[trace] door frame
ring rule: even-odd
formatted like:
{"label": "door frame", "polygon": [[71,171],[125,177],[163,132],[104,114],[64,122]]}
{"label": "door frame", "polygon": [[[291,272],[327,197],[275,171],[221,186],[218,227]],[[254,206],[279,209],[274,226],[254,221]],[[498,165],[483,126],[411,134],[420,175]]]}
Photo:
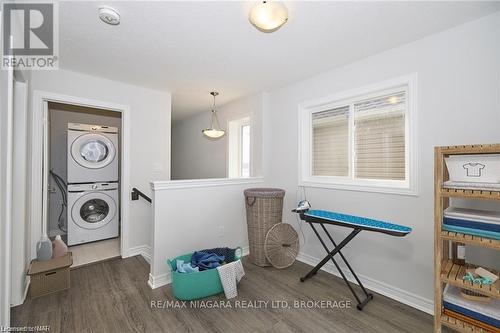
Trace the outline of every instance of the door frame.
{"label": "door frame", "polygon": [[48,162],[46,156],[48,145],[48,103],[52,102],[107,110],[121,113],[121,150],[120,154],[121,164],[120,195],[121,202],[120,207],[121,218],[120,225],[121,233],[120,238],[120,250],[122,258],[128,257],[130,252],[129,237],[129,207],[130,177],[130,107],[125,105],[43,91],[35,90],[33,94],[32,107],[31,136],[31,190],[30,207],[32,258],[36,257],[35,245],[42,234],[42,224],[47,225],[48,202],[46,193],[43,189],[48,186]]}
{"label": "door frame", "polygon": [[[1,94],[1,97],[5,97],[7,107],[3,124],[0,124],[1,131],[5,133],[5,140],[0,140],[0,154],[2,159],[5,159],[5,168],[0,171],[0,183],[3,187],[0,192],[0,250],[1,252],[0,261],[0,326],[10,326],[11,284],[11,247],[12,225],[12,178],[13,136],[14,79],[14,72],[13,68],[8,68],[6,72],[7,85],[6,94]],[[4,179],[5,183],[1,180]]]}
{"label": "door frame", "polygon": [[30,247],[30,238],[31,234],[30,223],[28,218],[29,208],[28,202],[29,184],[29,155],[28,150],[29,144],[28,121],[29,117],[28,102],[28,78],[26,74],[20,71],[16,71],[14,75],[13,132],[14,130],[13,141],[15,144],[13,148],[12,193],[13,198],[12,205],[12,211],[15,212],[16,220],[22,222],[11,225],[11,238],[16,241],[11,243],[11,307],[19,305],[23,303],[27,294],[29,282],[29,277],[26,273],[31,258]]}

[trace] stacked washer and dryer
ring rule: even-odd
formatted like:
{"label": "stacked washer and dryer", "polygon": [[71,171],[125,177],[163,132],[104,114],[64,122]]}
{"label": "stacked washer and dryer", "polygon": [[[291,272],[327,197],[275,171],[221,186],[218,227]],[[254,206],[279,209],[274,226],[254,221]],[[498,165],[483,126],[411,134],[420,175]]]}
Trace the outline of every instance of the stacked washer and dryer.
{"label": "stacked washer and dryer", "polygon": [[119,237],[119,171],[118,128],[105,126],[69,123],[67,133],[67,215],[68,224],[67,229],[68,245],[74,245],[112,238]]}

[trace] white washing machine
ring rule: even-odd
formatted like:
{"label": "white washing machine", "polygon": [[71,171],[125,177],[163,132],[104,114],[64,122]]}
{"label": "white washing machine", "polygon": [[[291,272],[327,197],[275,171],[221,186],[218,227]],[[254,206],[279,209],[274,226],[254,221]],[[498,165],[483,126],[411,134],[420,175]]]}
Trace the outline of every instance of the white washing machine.
{"label": "white washing machine", "polygon": [[95,183],[91,184],[68,184],[68,219],[68,246],[79,244],[117,237],[119,236],[119,204],[118,183]]}
{"label": "white washing machine", "polygon": [[114,127],[73,123],[69,123],[67,134],[67,181],[69,184],[76,183],[89,183],[118,181],[119,174],[118,165],[118,128]]}

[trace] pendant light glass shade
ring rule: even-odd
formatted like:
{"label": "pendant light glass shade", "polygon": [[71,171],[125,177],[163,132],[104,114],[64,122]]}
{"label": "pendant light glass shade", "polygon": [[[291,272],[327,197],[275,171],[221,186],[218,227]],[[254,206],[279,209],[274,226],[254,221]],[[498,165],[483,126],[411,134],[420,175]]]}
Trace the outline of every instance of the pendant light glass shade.
{"label": "pendant light glass shade", "polygon": [[211,138],[216,139],[220,138],[225,135],[225,131],[224,130],[210,129],[204,129],[202,132],[205,136]]}
{"label": "pendant light glass shade", "polygon": [[210,127],[202,130],[203,136],[204,134],[207,138],[214,139],[218,139],[224,136],[226,131],[220,127],[220,124],[217,115],[216,105],[215,102],[215,98],[218,94],[218,92],[210,92],[210,93],[213,97],[213,107],[211,111],[211,114]]}
{"label": "pendant light glass shade", "polygon": [[252,9],[251,8],[249,19],[252,24],[258,29],[264,32],[272,32],[280,28],[283,24],[287,22],[288,18],[288,11],[285,5],[280,2],[270,1],[263,1],[255,5]]}

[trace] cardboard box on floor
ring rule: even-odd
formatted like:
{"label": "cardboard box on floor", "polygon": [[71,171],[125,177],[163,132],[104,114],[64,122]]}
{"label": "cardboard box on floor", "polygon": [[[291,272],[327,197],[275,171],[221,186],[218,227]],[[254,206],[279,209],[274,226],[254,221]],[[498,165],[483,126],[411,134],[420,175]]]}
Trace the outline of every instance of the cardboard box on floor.
{"label": "cardboard box on floor", "polygon": [[68,252],[67,254],[61,257],[55,258],[45,261],[41,261],[33,260],[31,263],[27,273],[30,277],[30,297],[34,298],[60,291],[65,290],[70,288],[70,267],[72,264],[72,253]]}

